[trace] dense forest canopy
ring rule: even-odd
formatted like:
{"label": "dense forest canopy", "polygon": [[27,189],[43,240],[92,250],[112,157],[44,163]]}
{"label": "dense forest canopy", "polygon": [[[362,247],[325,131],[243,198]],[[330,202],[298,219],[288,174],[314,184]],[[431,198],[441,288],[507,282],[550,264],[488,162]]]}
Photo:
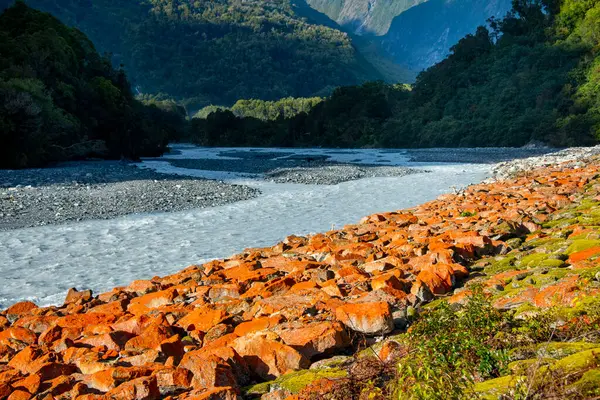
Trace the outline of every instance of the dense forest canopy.
{"label": "dense forest canopy", "polygon": [[136,89],[144,93],[162,93],[186,102],[190,109],[197,109],[210,104],[232,104],[241,98],[257,98],[274,100],[289,96],[304,97],[329,94],[335,86],[361,83],[369,79],[378,79],[382,76],[358,54],[347,34],[333,28],[310,23],[296,14],[289,0],[132,0],[128,1],[106,0],[26,0],[29,5],[52,13],[68,25],[74,25],[87,34],[101,51],[111,52],[116,65],[123,64]]}
{"label": "dense forest canopy", "polygon": [[[239,118],[229,111],[218,111],[201,121],[194,121],[192,132],[200,143],[226,145],[264,145],[413,147],[470,146],[522,146],[533,140],[559,146],[597,143],[600,136],[600,3],[594,0],[513,0],[513,9],[504,19],[491,19],[488,27],[481,26],[474,34],[467,35],[454,46],[446,59],[420,74],[411,91],[403,86],[375,83],[337,89],[327,100],[317,105],[309,112],[290,118],[267,122],[252,118]],[[218,129],[225,133],[220,137]]]}
{"label": "dense forest canopy", "polygon": [[15,168],[37,166],[52,161],[96,156],[114,158],[126,157],[135,158],[145,155],[158,155],[163,152],[169,139],[180,135],[182,117],[154,105],[147,106],[134,99],[123,71],[113,69],[109,60],[99,56],[91,42],[78,30],[65,26],[49,14],[34,10],[20,1],[0,15],[0,168]]}
{"label": "dense forest canopy", "polygon": [[262,120],[276,120],[282,118],[291,118],[301,113],[307,113],[324,99],[319,97],[307,98],[295,98],[289,97],[275,101],[267,101],[255,99],[247,100],[239,100],[231,108],[211,105],[202,109],[195,114],[193,118],[206,118],[211,112],[229,110],[237,117],[250,117]]}

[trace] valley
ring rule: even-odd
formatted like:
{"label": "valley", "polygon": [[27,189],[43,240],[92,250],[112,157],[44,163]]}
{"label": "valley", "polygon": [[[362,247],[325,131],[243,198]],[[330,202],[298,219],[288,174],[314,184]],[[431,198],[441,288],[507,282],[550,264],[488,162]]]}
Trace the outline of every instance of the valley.
{"label": "valley", "polygon": [[494,400],[597,399],[600,395],[600,5],[597,0],[73,0],[0,0],[0,400]]}

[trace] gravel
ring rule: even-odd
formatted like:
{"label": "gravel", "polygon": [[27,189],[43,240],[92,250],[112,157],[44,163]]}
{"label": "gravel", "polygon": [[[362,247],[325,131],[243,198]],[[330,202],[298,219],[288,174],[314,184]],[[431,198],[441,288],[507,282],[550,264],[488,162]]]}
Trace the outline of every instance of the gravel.
{"label": "gravel", "polygon": [[67,163],[44,169],[12,170],[0,170],[0,230],[4,230],[93,219],[108,219],[134,213],[144,213],[162,211],[179,211],[195,208],[211,207],[256,197],[260,192],[256,189],[244,186],[226,184],[218,181],[204,180],[161,174],[120,162],[100,161],[102,162],[89,162]]}
{"label": "gravel", "polygon": [[425,171],[410,168],[402,167],[372,166],[338,165],[330,165],[321,167],[307,168],[278,168],[265,174],[265,178],[276,183],[314,184],[321,185],[333,185],[348,181],[365,178],[376,177],[397,177]]}
{"label": "gravel", "polygon": [[514,160],[500,163],[492,168],[493,179],[504,179],[512,177],[536,168],[556,166],[560,164],[571,167],[583,166],[588,158],[593,157],[600,154],[600,145],[593,147],[575,147],[540,156]]}

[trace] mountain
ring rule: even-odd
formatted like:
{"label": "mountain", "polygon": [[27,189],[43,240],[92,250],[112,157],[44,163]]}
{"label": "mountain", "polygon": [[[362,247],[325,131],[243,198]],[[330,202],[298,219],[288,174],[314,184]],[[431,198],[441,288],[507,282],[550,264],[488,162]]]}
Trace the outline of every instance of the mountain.
{"label": "mountain", "polygon": [[54,161],[82,158],[89,156],[111,158],[153,156],[163,153],[169,139],[173,139],[185,122],[182,116],[165,111],[157,106],[146,106],[135,99],[123,71],[113,69],[109,60],[100,56],[86,36],[76,29],[67,27],[51,15],[30,8],[19,0],[14,6],[1,13],[0,21],[0,168],[17,168],[39,166]]}
{"label": "mountain", "polygon": [[477,27],[484,24],[489,17],[501,18],[511,9],[511,0],[430,0],[405,11],[395,18],[386,34],[379,38],[379,43],[382,49],[397,63],[417,71],[421,71],[442,60],[447,56],[451,47],[467,34],[474,33]]}
{"label": "mountain", "polygon": [[[490,21],[489,27],[481,26],[458,41],[445,59],[422,72],[411,87],[374,82],[336,89],[331,96],[316,105],[307,113],[300,113],[290,118],[265,121],[255,118],[240,118],[228,111],[217,111],[192,124],[192,132],[198,142],[214,145],[246,145],[350,147],[459,147],[522,146],[532,142],[541,142],[556,146],[592,145],[600,142],[600,3],[594,0],[518,0],[513,2],[513,9],[504,18]],[[227,137],[219,137],[218,132],[227,132]]]}
{"label": "mountain", "polygon": [[502,17],[511,8],[511,0],[306,0],[311,7],[327,15],[349,33],[362,36],[363,40],[356,38],[355,42],[365,55],[377,52],[378,58],[367,58],[376,65],[382,62],[396,64],[395,68],[401,67],[412,72],[413,77],[420,71],[442,60],[449,53],[449,49],[468,33],[472,33],[490,17]]}
{"label": "mountain", "polygon": [[334,87],[382,78],[381,74],[358,53],[347,34],[331,27],[311,23],[297,14],[288,0],[197,0],[192,2],[184,0],[130,0],[125,2],[114,0],[27,0],[27,4],[51,13],[67,24],[76,26],[89,36],[101,51],[111,53],[115,65],[123,64],[137,90],[144,93],[162,93],[178,99],[186,99],[189,106],[198,108],[212,103],[229,105],[241,98],[257,98],[273,100],[290,96],[307,96],[328,94]]}
{"label": "mountain", "polygon": [[357,34],[370,34],[381,35],[386,34],[394,18],[410,8],[428,0],[307,0],[308,4],[315,9],[325,14],[342,26],[352,31]]}

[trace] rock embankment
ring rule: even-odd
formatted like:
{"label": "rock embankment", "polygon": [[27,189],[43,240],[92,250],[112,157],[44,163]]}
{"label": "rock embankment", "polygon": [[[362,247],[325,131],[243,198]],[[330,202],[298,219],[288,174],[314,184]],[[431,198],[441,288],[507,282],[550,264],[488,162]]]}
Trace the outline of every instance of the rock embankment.
{"label": "rock embankment", "polygon": [[255,197],[260,193],[257,189],[210,180],[186,178],[179,176],[162,174],[136,167],[126,163],[101,161],[95,162],[67,163],[61,166],[39,169],[17,170],[0,170],[0,230],[4,230],[93,219],[108,219],[130,214],[163,211],[180,211],[195,208],[212,207]]}
{"label": "rock embankment", "polygon": [[[348,358],[341,357],[394,332],[401,332],[421,305],[440,297],[450,297],[452,302],[461,303],[470,290],[467,283],[475,281],[485,285],[495,296],[495,306],[506,310],[525,304],[535,309],[557,304],[571,305],[582,297],[600,294],[600,288],[588,272],[597,267],[600,232],[600,163],[596,158],[579,167],[561,166],[535,170],[521,178],[471,186],[460,193],[447,195],[412,209],[368,216],[355,225],[307,237],[291,236],[273,247],[249,249],[230,258],[191,266],[177,274],[138,281],[95,296],[90,292],[71,290],[62,306],[40,308],[29,302],[17,303],[0,314],[0,399],[144,399],[237,399],[241,395],[266,399],[305,398],[334,386],[323,383],[345,379]],[[379,359],[387,359],[393,346],[381,346]],[[545,241],[558,231],[564,244],[554,248],[556,241]],[[510,286],[506,280],[516,278]]]}

